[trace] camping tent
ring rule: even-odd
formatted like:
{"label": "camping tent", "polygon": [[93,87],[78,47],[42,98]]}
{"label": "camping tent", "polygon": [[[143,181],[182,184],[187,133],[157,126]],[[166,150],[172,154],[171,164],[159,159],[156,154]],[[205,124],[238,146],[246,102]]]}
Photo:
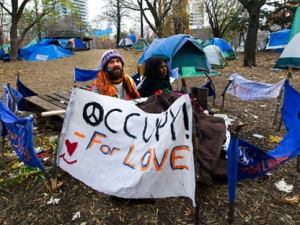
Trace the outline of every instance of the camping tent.
{"label": "camping tent", "polygon": [[224,56],[222,52],[218,46],[214,45],[208,45],[204,47],[205,56],[206,55],[209,62],[213,68],[224,68],[226,61]]}
{"label": "camping tent", "polygon": [[300,6],[298,6],[295,14],[293,20],[290,34],[288,40],[287,44],[288,43],[289,43],[296,34],[300,32]]}
{"label": "camping tent", "polygon": [[32,61],[41,61],[52,60],[69,56],[73,55],[74,53],[52,44],[37,44],[21,50],[23,56],[25,60]]}
{"label": "camping tent", "polygon": [[131,47],[134,43],[129,37],[125,37],[121,39],[118,45],[118,48],[122,48]]}
{"label": "camping tent", "polygon": [[38,43],[37,39],[35,37],[31,42],[21,48],[27,48]]}
{"label": "camping tent", "polygon": [[[145,49],[143,54],[138,61],[138,64],[144,64],[144,62],[154,56],[160,56],[168,60],[170,65],[170,69],[179,68],[179,72],[183,73],[183,72],[193,68],[193,73],[197,71],[210,71],[211,67],[209,63],[202,47],[197,40],[197,39],[189,35],[178,34],[165,38],[157,38]],[[192,74],[190,75],[196,75]]]}
{"label": "camping tent", "polygon": [[63,47],[61,43],[60,43],[58,39],[54,38],[42,38],[39,42],[38,44],[51,44],[61,47]]}
{"label": "camping tent", "polygon": [[236,57],[234,53],[233,49],[230,44],[223,39],[221,38],[211,38],[209,41],[214,45],[218,46],[220,48],[224,55],[226,60],[229,60],[236,59]]}
{"label": "camping tent", "polygon": [[275,65],[275,68],[287,68],[291,67],[296,69],[300,69],[300,44],[299,46],[300,40],[300,33],[297,33],[292,39],[284,49],[280,56]]}
{"label": "camping tent", "polygon": [[81,40],[78,38],[71,38],[67,43],[65,47],[65,49],[73,51],[86,50],[87,50],[86,46],[85,45],[82,40]]}
{"label": "camping tent", "polygon": [[285,29],[283,30],[279,30],[281,31],[274,32],[270,34],[269,41],[266,47],[266,49],[279,49],[283,50],[288,42],[288,40],[291,30],[289,29]]}
{"label": "camping tent", "polygon": [[143,38],[139,38],[130,48],[130,49],[142,51],[148,46],[149,46],[149,43]]}

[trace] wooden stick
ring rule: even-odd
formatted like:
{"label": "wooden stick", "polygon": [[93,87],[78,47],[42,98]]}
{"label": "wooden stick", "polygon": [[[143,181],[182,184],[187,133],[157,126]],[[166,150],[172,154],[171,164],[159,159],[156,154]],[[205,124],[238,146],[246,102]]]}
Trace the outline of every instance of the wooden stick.
{"label": "wooden stick", "polygon": [[221,108],[224,108],[225,96],[227,90],[232,82],[232,80],[229,80],[224,90],[221,95],[222,97],[222,101]]}
{"label": "wooden stick", "polygon": [[53,110],[55,111],[42,112],[41,115],[43,117],[52,116],[64,114],[66,111],[67,110]]}

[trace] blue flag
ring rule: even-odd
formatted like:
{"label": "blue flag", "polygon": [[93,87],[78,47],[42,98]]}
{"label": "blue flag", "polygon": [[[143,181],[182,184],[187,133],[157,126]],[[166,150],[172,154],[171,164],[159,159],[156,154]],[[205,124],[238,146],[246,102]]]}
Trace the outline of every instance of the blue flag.
{"label": "blue flag", "polygon": [[209,81],[205,84],[202,86],[208,88],[208,97],[213,96],[214,99],[216,99],[216,94],[213,88],[212,89],[212,85],[213,85],[211,80]]}
{"label": "blue flag", "polygon": [[37,96],[37,93],[36,93],[27,87],[18,79],[17,80],[17,87],[18,91],[24,98],[23,98],[18,102],[17,107],[18,105],[18,110],[21,111],[27,111],[27,109],[24,105],[24,99],[25,97],[36,96]]}
{"label": "blue flag", "polygon": [[236,193],[237,174],[237,169],[238,161],[233,159],[237,159],[238,155],[238,138],[231,138],[230,141],[227,153],[228,159],[227,167],[228,173],[228,193],[229,199],[230,201],[234,201]]}
{"label": "blue flag", "polygon": [[[14,109],[13,100],[13,96],[14,96],[16,100],[16,104],[20,102],[23,98],[23,95],[16,90],[14,88],[10,87],[11,93],[10,92],[7,84],[3,84],[4,96],[4,104],[13,112],[14,112],[18,109]],[[12,96],[11,94],[12,92]]]}
{"label": "blue flag", "polygon": [[77,82],[83,82],[95,79],[97,77],[97,73],[98,73],[100,69],[94,70],[89,70],[77,68],[75,66],[74,71],[74,81]]}
{"label": "blue flag", "polygon": [[34,150],[33,139],[33,133],[32,129],[34,116],[26,117],[20,119],[14,114],[0,101],[0,113],[1,111],[0,117],[2,124],[2,130],[1,135],[8,135],[8,137],[14,150],[17,154],[19,158],[23,161],[25,165],[38,168],[42,170],[45,170],[43,165],[37,156]]}
{"label": "blue flag", "polygon": [[290,86],[289,81],[286,81],[285,84],[284,101],[282,109],[282,119],[285,126],[287,130],[289,130],[293,128],[295,126],[293,124],[298,121],[299,121],[300,113],[300,94],[294,89]]}
{"label": "blue flag", "polygon": [[94,30],[94,36],[97,37],[104,36],[112,33],[112,28],[106,28],[108,29],[100,30]]}

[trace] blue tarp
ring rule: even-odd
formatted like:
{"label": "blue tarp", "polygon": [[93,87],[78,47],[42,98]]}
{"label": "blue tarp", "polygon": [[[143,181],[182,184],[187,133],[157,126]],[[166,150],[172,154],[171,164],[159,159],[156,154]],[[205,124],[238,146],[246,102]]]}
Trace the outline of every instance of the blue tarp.
{"label": "blue tarp", "polygon": [[289,29],[285,29],[275,32],[271,33],[270,36],[269,41],[267,45],[266,49],[283,49],[286,45],[288,43],[288,39],[290,35],[291,30]]}
{"label": "blue tarp", "polygon": [[94,35],[95,37],[99,37],[107,35],[112,33],[112,28],[106,28],[108,29],[100,30],[94,30]]}
{"label": "blue tarp", "polygon": [[74,53],[57,46],[52,44],[36,44],[25,49],[21,49],[21,53],[25,60],[32,61],[41,61],[52,60],[69,56],[74,55]]}

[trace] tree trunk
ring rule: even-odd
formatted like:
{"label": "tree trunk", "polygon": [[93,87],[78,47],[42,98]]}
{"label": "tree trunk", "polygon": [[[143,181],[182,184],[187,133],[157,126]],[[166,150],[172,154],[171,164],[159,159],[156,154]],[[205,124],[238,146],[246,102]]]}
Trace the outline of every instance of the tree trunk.
{"label": "tree trunk", "polygon": [[[121,23],[120,8],[120,2],[121,1],[117,0],[117,18],[118,16],[117,21],[117,40],[116,47],[118,47],[118,45],[121,39]],[[125,42],[124,43],[125,45]]]}
{"label": "tree trunk", "polygon": [[247,38],[245,46],[244,66],[250,66],[248,67],[256,66],[256,50],[257,36],[259,25],[259,15],[260,9],[258,6],[254,6],[256,7],[253,7],[250,15],[249,16],[249,22],[247,34]]}
{"label": "tree trunk", "polygon": [[256,66],[256,58],[255,60],[257,36],[259,25],[259,18],[260,8],[265,4],[266,0],[259,0],[253,1],[243,0],[239,0],[239,1],[247,10],[249,14],[249,23],[247,32],[247,36],[244,50],[245,54],[244,59],[244,66],[250,66],[248,67]]}
{"label": "tree trunk", "polygon": [[[140,23],[141,27],[141,37],[144,38],[144,33],[143,28],[144,30],[143,18],[143,14],[141,9],[140,13],[141,25]],[[141,7],[142,9],[143,5],[142,3],[143,3],[141,0]]]}
{"label": "tree trunk", "polygon": [[11,50],[10,54],[11,58],[12,61],[16,61],[18,56],[18,46],[17,41],[18,37],[17,28],[17,24],[12,18],[12,22],[10,30],[10,42]]}

